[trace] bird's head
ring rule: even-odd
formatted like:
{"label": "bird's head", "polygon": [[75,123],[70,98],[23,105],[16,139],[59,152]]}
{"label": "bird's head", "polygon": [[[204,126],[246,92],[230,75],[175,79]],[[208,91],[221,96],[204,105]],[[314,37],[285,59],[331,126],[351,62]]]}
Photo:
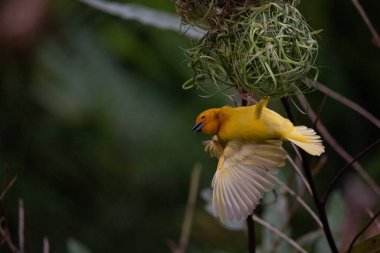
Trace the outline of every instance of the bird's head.
{"label": "bird's head", "polygon": [[219,128],[220,122],[218,113],[219,109],[215,108],[213,108],[204,111],[198,115],[196,119],[196,123],[193,128],[192,130],[195,132],[200,132],[202,131],[204,133],[213,135],[217,134],[217,132]]}

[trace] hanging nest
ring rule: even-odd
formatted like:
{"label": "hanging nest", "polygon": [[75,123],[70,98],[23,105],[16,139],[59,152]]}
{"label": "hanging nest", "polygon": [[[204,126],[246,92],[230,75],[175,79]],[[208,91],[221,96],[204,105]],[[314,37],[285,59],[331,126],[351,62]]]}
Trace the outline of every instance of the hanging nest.
{"label": "hanging nest", "polygon": [[250,92],[256,95],[278,97],[311,90],[303,81],[312,71],[315,78],[318,71],[314,64],[318,50],[318,45],[314,35],[318,32],[313,32],[294,4],[283,3],[268,3],[258,7],[249,6],[236,8],[220,25],[217,31],[209,31],[201,41],[194,47],[185,51],[190,61],[189,66],[194,70],[194,76],[184,84],[184,88],[194,87],[201,90],[207,94],[223,91],[231,87]]}

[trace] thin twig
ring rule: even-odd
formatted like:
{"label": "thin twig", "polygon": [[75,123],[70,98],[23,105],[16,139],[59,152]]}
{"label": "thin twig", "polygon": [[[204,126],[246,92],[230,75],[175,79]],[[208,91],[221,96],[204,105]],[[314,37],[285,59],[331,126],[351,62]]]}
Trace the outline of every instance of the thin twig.
{"label": "thin twig", "polygon": [[299,160],[302,160],[302,157],[300,152],[298,148],[295,144],[291,143],[290,143],[292,147],[296,154],[297,158],[299,158]]}
{"label": "thin twig", "polygon": [[353,247],[355,243],[358,239],[367,229],[377,218],[379,215],[380,217],[380,209],[370,220],[366,226],[360,231],[359,232],[354,238],[351,243],[348,250],[348,253],[351,253]]}
{"label": "thin twig", "polygon": [[295,198],[305,209],[312,217],[316,222],[320,228],[324,227],[321,221],[314,211],[304,202],[302,198],[291,189],[284,183],[280,180],[278,178],[272,177],[272,178],[276,180],[276,181],[284,190],[290,194],[295,197]]}
{"label": "thin twig", "polygon": [[[344,96],[332,90],[323,84],[312,79],[308,78],[306,80],[308,85],[313,87],[332,98],[360,114],[361,115],[376,126],[378,128],[380,128],[380,120],[378,119],[373,115],[365,109],[356,103]],[[304,102],[302,97],[298,97],[301,103]]]}
{"label": "thin twig", "polygon": [[[288,227],[293,216],[300,206],[300,202],[295,199],[294,200],[288,212],[287,211],[287,216],[283,225],[281,229],[282,232],[284,232],[287,227]],[[306,191],[306,187],[301,187],[301,188],[297,195],[302,199],[302,198],[305,194]],[[279,240],[275,240],[273,243],[272,251],[275,253],[280,241]],[[287,185],[291,185],[289,181]],[[295,178],[293,173],[292,178]]]}
{"label": "thin twig", "polygon": [[19,226],[18,230],[19,244],[19,253],[24,253],[24,241],[25,243],[24,237],[25,225],[24,208],[24,204],[22,199],[19,199]]}
{"label": "thin twig", "polygon": [[[368,208],[366,210],[368,215],[371,217],[369,218],[373,218],[374,216],[374,214],[372,210]],[[380,231],[380,222],[376,220],[375,219],[375,224],[378,230],[379,229]]]}
{"label": "thin twig", "polygon": [[352,165],[354,163],[369,151],[378,144],[380,143],[380,138],[367,147],[362,151],[354,158],[341,169],[340,171],[333,179],[330,183],[327,189],[325,196],[323,200],[323,203],[327,203],[326,202],[334,186],[346,170],[350,168]]}
{"label": "thin twig", "polygon": [[[338,250],[334,240],[328,220],[326,212],[325,206],[320,200],[309,166],[307,160],[307,156],[305,151],[301,150],[300,151],[302,159],[305,176],[310,186],[312,193],[313,198],[317,209],[318,214],[323,225],[324,232],[332,253],[338,253]],[[291,122],[295,123],[294,118],[289,105],[288,97],[282,97],[281,100],[286,112],[288,117]]]}
{"label": "thin twig", "polygon": [[314,166],[313,166],[312,170],[312,174],[313,176],[317,175],[326,163],[328,159],[327,155],[325,153],[324,156],[323,154]]}
{"label": "thin twig", "polygon": [[[319,231],[323,231],[323,225],[319,218],[313,210],[303,201],[302,197],[304,196],[306,187],[305,189],[304,186],[298,194],[296,193],[289,187],[284,183],[278,179],[273,177],[279,185],[281,185],[285,191],[295,197],[295,200],[292,205],[289,212],[288,213],[284,223],[280,230],[280,231],[284,232],[285,230],[289,225],[294,213],[297,211],[300,205],[304,207],[307,212],[309,213],[319,226],[320,227]],[[271,251],[272,252],[277,252],[277,248],[279,244],[280,240],[273,240],[275,241],[271,244],[273,245]]]}
{"label": "thin twig", "polygon": [[[335,139],[320,120],[317,128],[318,131],[322,136],[337,153],[347,162],[353,161],[353,158]],[[380,196],[380,188],[376,182],[372,179],[364,169],[359,162],[352,163],[352,165],[357,172],[360,176],[377,195]],[[300,102],[302,107],[307,111],[308,115],[312,122],[314,122],[316,117],[315,113],[312,109],[309,103],[302,98],[303,97],[297,96]]]}
{"label": "thin twig", "polygon": [[365,11],[361,5],[358,0],[351,0],[351,1],[359,13],[369,30],[372,35],[373,42],[376,47],[380,48],[380,37],[376,30],[372,24]]}
{"label": "thin twig", "polygon": [[182,226],[181,233],[178,246],[174,246],[174,248],[173,252],[176,253],[183,253],[185,252],[188,245],[189,239],[191,232],[192,223],[194,210],[196,202],[199,185],[200,176],[202,167],[198,162],[194,167],[193,169],[190,183],[188,199],[185,213],[185,217]]}
{"label": "thin twig", "polygon": [[295,249],[299,252],[303,253],[307,253],[308,252],[304,249],[296,242],[280,231],[272,225],[264,220],[255,215],[252,216],[253,220],[263,226],[272,231],[272,232],[280,237],[288,243]]}
{"label": "thin twig", "polygon": [[314,120],[313,128],[315,129],[318,123],[320,116],[321,113],[327,99],[327,94],[325,94],[321,103],[318,109],[315,121]]}
{"label": "thin twig", "polygon": [[3,199],[6,195],[11,187],[13,186],[17,179],[17,176],[15,176],[10,182],[5,185],[3,190],[0,196],[0,201],[3,200]]}
{"label": "thin twig", "polygon": [[0,220],[0,233],[3,237],[9,249],[12,253],[17,253],[19,252],[17,248],[13,243],[11,237],[10,239],[9,229],[7,227],[3,228],[3,223],[5,220],[5,218],[3,216]]}
{"label": "thin twig", "polygon": [[322,235],[323,235],[323,231],[322,229],[319,229],[312,231],[302,235],[297,239],[295,240],[301,245],[305,243],[305,241],[311,240],[309,239],[311,238],[317,238]]}
{"label": "thin twig", "polygon": [[306,179],[302,173],[300,169],[292,158],[288,155],[287,154],[287,159],[290,163],[296,172],[296,174],[300,177],[301,181],[302,181],[309,192],[311,196],[313,194],[311,190],[310,186]]}

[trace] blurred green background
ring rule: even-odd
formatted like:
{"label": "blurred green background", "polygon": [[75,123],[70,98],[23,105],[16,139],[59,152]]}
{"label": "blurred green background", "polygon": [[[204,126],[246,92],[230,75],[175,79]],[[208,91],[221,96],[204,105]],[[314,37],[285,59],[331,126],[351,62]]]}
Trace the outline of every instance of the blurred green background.
{"label": "blurred green background", "polygon": [[[27,245],[35,252],[41,252],[43,236],[49,237],[53,252],[67,252],[66,242],[70,237],[78,240],[94,253],[107,252],[169,252],[167,240],[178,240],[183,219],[192,167],[198,161],[203,164],[200,189],[210,186],[216,162],[203,152],[201,141],[208,137],[191,132],[195,117],[203,109],[230,103],[224,97],[200,98],[195,90],[185,91],[180,86],[192,75],[186,64],[182,48],[189,48],[193,43],[183,35],[146,26],[134,21],[126,21],[91,8],[77,1],[57,0],[4,0],[0,6],[0,179],[4,181],[4,167],[10,167],[9,177],[19,176],[10,192],[0,214],[6,214],[15,240],[17,236],[17,205],[19,197],[24,200],[26,209]],[[371,36],[350,0],[302,1],[299,7],[313,28],[322,29],[318,62],[320,69],[319,81],[357,102],[376,116],[380,115],[379,99],[380,89],[380,49],[371,44]],[[336,139],[354,156],[380,136],[378,129],[359,115],[328,97],[320,117]],[[246,252],[246,240],[244,232],[228,231],[204,210],[204,202],[199,200],[196,208],[189,252]],[[327,147],[328,161],[317,178],[318,188],[323,192],[329,180],[345,163],[331,148]],[[380,157],[378,148],[366,155],[361,162],[375,181],[380,182]],[[380,30],[380,2],[369,0],[362,3],[375,26]],[[164,11],[175,12],[172,1],[137,1],[133,2]],[[320,92],[307,95],[315,110],[324,98]],[[308,122],[307,116],[297,113],[298,122]],[[280,108],[278,101],[273,101],[270,107]],[[295,224],[302,224],[304,220],[300,217]],[[339,183],[344,190],[344,180]],[[0,252],[7,252],[4,245]]]}

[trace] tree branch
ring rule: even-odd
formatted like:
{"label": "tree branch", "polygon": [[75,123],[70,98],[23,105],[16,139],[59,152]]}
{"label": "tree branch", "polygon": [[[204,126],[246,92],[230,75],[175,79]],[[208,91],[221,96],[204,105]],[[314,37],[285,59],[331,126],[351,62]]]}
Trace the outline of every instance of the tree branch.
{"label": "tree branch", "polygon": [[373,42],[376,47],[380,48],[380,37],[376,30],[372,24],[365,11],[361,5],[358,0],[351,0],[351,1],[359,13],[369,30],[372,35]]}
{"label": "tree branch", "polygon": [[328,197],[331,192],[333,187],[337,182],[338,180],[348,168],[350,168],[353,163],[354,163],[370,150],[374,147],[380,142],[380,138],[378,139],[366,148],[361,152],[341,169],[340,171],[334,178],[329,185],[326,192],[323,202],[326,203]]}
{"label": "tree branch", "polygon": [[[304,150],[300,150],[301,155],[302,159],[305,176],[310,186],[312,193],[313,198],[316,206],[319,217],[323,225],[323,229],[331,250],[333,253],[337,253],[339,252],[335,243],[328,220],[324,204],[320,200],[309,166],[307,162],[307,156]],[[294,118],[289,105],[288,97],[282,97],[281,100],[290,121],[294,123]]]}
{"label": "tree branch", "polygon": [[287,185],[277,178],[273,176],[271,177],[287,192],[291,195],[294,196],[297,202],[300,203],[316,222],[321,229],[323,226],[323,225],[319,218],[311,208],[304,202],[302,198],[289,187]]}
{"label": "tree branch", "polygon": [[254,223],[252,218],[253,214],[249,214],[251,215],[248,215],[247,219],[246,219],[248,231],[248,252],[251,253],[255,253],[256,251],[256,247],[255,232],[255,228]]}
{"label": "tree branch", "polygon": [[293,159],[288,155],[286,156],[288,157],[286,157],[289,162],[292,166],[296,172],[297,175],[299,176],[301,180],[304,184],[306,188],[310,194],[311,195],[313,194],[311,190],[310,186],[308,182],[302,173]]}
{"label": "tree branch", "polygon": [[308,78],[306,79],[307,85],[308,85],[315,88],[321,92],[325,94],[346,106],[355,111],[359,114],[366,118],[366,119],[372,123],[377,127],[380,128],[380,120],[378,119],[373,115],[365,109],[356,103],[340,94],[332,90],[323,84],[312,79]]}
{"label": "tree branch", "polygon": [[[330,133],[320,120],[317,126],[317,130],[322,136],[337,153],[347,162],[353,161],[353,158],[335,139]],[[357,172],[360,176],[379,197],[380,195],[380,188],[376,182],[371,178],[361,165],[361,164],[355,161],[352,165]],[[308,102],[298,95],[298,98],[304,110],[306,110],[308,115],[312,122],[314,122],[316,118],[316,114],[315,113]]]}
{"label": "tree branch", "polygon": [[3,200],[3,199],[6,195],[11,187],[13,186],[17,179],[17,176],[15,176],[10,182],[5,185],[3,190],[0,196],[0,201]]}
{"label": "tree branch", "polygon": [[319,107],[317,113],[315,121],[314,119],[313,127],[315,130],[317,123],[318,125],[318,123],[320,116],[321,113],[327,99],[327,94],[325,94],[321,103]]}
{"label": "tree branch", "polygon": [[287,242],[292,246],[299,252],[303,253],[307,253],[308,252],[304,249],[296,242],[280,231],[272,225],[264,220],[260,218],[255,215],[252,216],[253,220],[258,223],[270,230],[275,234],[277,235]]}
{"label": "tree branch", "polygon": [[10,238],[9,230],[7,226],[3,227],[3,223],[5,222],[5,218],[3,217],[1,218],[0,219],[0,234],[3,238],[9,249],[12,253],[18,253],[19,251],[17,247],[16,247],[12,241],[11,236]]}
{"label": "tree branch", "polygon": [[185,217],[182,226],[179,242],[177,247],[173,243],[172,249],[173,253],[185,253],[188,245],[189,239],[191,232],[192,223],[194,210],[196,202],[199,185],[199,182],[202,168],[200,164],[197,163],[193,169],[190,183],[188,199],[185,213]]}

